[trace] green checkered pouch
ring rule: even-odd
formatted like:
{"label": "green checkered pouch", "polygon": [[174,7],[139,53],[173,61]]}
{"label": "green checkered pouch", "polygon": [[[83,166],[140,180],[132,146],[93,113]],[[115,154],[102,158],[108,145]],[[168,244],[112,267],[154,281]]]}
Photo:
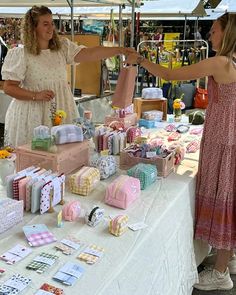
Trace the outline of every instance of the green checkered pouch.
{"label": "green checkered pouch", "polygon": [[156,181],[157,177],[157,169],[155,165],[140,163],[127,170],[127,174],[130,176],[137,178],[140,180],[141,190],[143,190],[151,184]]}
{"label": "green checkered pouch", "polygon": [[54,264],[59,257],[55,255],[43,252],[42,252],[31,261],[25,268],[33,270],[39,273],[41,273],[45,272],[45,270]]}

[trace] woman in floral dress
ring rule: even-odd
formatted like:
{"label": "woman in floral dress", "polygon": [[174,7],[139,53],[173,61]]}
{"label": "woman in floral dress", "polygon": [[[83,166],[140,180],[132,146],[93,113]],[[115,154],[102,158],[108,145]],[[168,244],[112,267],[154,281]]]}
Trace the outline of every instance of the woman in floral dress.
{"label": "woman in floral dress", "polygon": [[206,269],[199,274],[199,283],[195,285],[195,288],[203,290],[228,290],[233,288],[233,283],[230,277],[230,273],[236,273],[236,259],[234,255],[234,250],[236,247],[236,122],[236,14],[225,13],[213,23],[210,33],[210,40],[212,44],[212,48],[216,51],[216,56],[200,61],[199,63],[173,70],[167,69],[159,65],[150,62],[136,53],[129,56],[126,62],[139,64],[153,74],[167,80],[192,80],[207,76],[209,77],[208,90],[209,104],[206,113],[203,136],[201,146],[196,191],[195,238],[204,240],[217,250],[215,263],[212,268]]}

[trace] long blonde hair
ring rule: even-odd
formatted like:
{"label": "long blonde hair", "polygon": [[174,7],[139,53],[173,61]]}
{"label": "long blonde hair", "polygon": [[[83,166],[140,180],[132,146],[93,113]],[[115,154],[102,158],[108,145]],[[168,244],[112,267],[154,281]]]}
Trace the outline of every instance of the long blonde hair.
{"label": "long blonde hair", "polygon": [[226,56],[230,59],[232,59],[234,54],[236,53],[236,14],[226,13],[225,14],[218,18],[217,20],[220,24],[222,29],[224,32],[224,34],[220,49],[217,53],[217,55],[221,55]]}
{"label": "long blonde hair", "polygon": [[[28,52],[34,55],[39,55],[41,50],[39,46],[35,32],[35,28],[37,27],[39,18],[40,16],[48,14],[52,15],[52,12],[48,7],[44,6],[34,6],[26,12],[22,25],[22,35],[23,43]],[[49,49],[57,51],[61,48],[61,44],[57,33],[54,28],[52,39],[49,42]]]}

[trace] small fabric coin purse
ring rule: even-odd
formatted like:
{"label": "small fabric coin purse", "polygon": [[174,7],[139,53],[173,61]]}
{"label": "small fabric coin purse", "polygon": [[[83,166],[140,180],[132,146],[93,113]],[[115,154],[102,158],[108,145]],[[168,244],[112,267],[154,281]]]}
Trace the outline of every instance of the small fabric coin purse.
{"label": "small fabric coin purse", "polygon": [[88,225],[93,227],[95,226],[103,219],[104,215],[104,209],[103,209],[98,206],[94,206],[92,209],[92,210],[86,212],[85,217],[85,221]]}
{"label": "small fabric coin purse", "polygon": [[109,225],[109,232],[114,235],[116,236],[120,236],[121,235],[126,231],[128,227],[127,228],[128,216],[126,215],[119,215],[114,218],[110,220]]}
{"label": "small fabric coin purse", "polygon": [[78,220],[79,217],[81,212],[81,206],[79,201],[72,201],[67,204],[63,206],[62,212],[62,216],[64,220],[69,221],[74,221]]}

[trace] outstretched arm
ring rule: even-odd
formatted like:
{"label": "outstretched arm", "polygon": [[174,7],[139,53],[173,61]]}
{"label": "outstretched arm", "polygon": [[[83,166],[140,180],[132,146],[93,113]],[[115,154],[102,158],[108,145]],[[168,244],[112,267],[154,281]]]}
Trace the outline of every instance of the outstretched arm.
{"label": "outstretched arm", "polygon": [[100,60],[106,58],[122,54],[126,56],[127,57],[128,55],[136,52],[135,50],[131,48],[117,47],[111,47],[95,46],[97,47],[85,48],[84,48],[76,55],[75,60],[77,62],[83,62]]}
{"label": "outstretched arm", "polygon": [[218,56],[206,59],[194,64],[176,69],[169,69],[162,66],[158,64],[153,63],[146,59],[141,57],[137,54],[132,54],[127,57],[126,63],[131,64],[139,64],[149,72],[154,75],[162,78],[168,81],[173,80],[192,80],[208,76],[219,76],[221,71],[227,63],[227,59],[222,56]]}

